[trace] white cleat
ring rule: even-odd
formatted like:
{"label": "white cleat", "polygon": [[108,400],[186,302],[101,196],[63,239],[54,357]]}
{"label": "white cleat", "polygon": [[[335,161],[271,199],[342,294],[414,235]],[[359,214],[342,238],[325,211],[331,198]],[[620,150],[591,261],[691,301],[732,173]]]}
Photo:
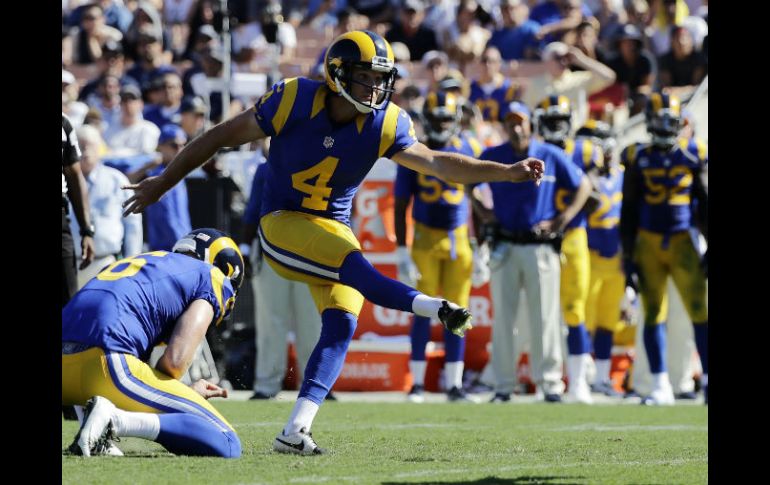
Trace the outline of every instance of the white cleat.
{"label": "white cleat", "polygon": [[272,446],[275,452],[303,455],[311,455],[324,454],[325,450],[318,447],[313,438],[311,433],[306,430],[306,428],[302,428],[300,431],[286,435],[282,432],[277,435]]}
{"label": "white cleat", "polygon": [[675,400],[672,388],[669,386],[661,388],[655,389],[646,397],[642,399],[641,404],[646,405],[653,405],[657,406],[666,405],[675,405]]}
{"label": "white cleat", "polygon": [[566,401],[572,403],[593,404],[593,400],[590,389],[588,385],[584,380],[574,385],[571,383],[566,397]]}
{"label": "white cleat", "polygon": [[84,411],[83,421],[79,431],[69,449],[71,453],[88,457],[98,455],[123,456],[123,453],[110,441],[118,439],[113,430],[112,419],[116,409],[115,405],[105,398],[100,396],[95,396],[88,401]]}
{"label": "white cleat", "polygon": [[424,393],[424,387],[421,385],[414,384],[407,395],[407,401],[414,403],[423,403],[425,400],[423,393]]}

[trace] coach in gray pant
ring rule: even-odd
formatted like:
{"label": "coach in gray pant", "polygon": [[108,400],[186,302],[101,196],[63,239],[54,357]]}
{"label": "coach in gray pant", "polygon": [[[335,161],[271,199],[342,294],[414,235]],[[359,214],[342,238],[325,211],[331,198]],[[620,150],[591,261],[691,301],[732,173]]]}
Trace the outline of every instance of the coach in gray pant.
{"label": "coach in gray pant", "polygon": [[[559,247],[563,229],[584,204],[590,193],[590,184],[581,170],[570,162],[561,149],[532,139],[529,109],[520,102],[512,102],[504,111],[504,125],[510,141],[486,150],[479,158],[512,164],[531,156],[545,161],[545,174],[539,187],[533,181],[516,184],[500,182],[489,183],[494,207],[490,212],[474,197],[474,209],[483,221],[492,221],[495,230],[488,232],[492,247],[490,260],[492,297],[494,313],[492,340],[492,363],[496,381],[494,401],[509,401],[516,381],[516,366],[513,343],[513,320],[519,303],[522,286],[526,295],[530,318],[532,369],[533,378],[548,402],[559,402],[563,393],[561,337],[559,307],[560,272]],[[575,194],[572,201],[560,214],[555,207],[555,194],[561,188]]]}

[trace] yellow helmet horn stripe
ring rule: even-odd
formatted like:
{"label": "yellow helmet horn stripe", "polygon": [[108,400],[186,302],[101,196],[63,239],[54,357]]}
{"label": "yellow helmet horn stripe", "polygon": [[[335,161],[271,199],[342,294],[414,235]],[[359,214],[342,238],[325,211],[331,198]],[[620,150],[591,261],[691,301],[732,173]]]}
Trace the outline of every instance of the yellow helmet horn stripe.
{"label": "yellow helmet horn stripe", "polygon": [[[218,253],[227,248],[231,248],[243,259],[239,249],[232,239],[228,237],[220,237],[211,244],[209,248],[209,260],[208,262],[213,264],[215,260]],[[235,269],[228,265],[228,273],[226,276],[230,277]]]}

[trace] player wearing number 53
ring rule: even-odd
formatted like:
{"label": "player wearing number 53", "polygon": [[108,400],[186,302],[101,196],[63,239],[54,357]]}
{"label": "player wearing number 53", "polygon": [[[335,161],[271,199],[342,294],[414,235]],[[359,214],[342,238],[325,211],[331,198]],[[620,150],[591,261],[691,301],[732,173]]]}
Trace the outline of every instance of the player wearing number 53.
{"label": "player wearing number 53", "polygon": [[234,147],[261,138],[272,137],[258,232],[266,261],[283,277],[307,283],[322,320],[321,335],[307,365],[297,402],[287,425],[274,441],[275,451],[313,455],[321,452],[310,435],[311,424],[320,406],[339,374],[365,297],[374,304],[440,320],[445,327],[461,336],[470,325],[471,313],[458,305],[423,294],[376,271],[361,254],[361,247],[349,226],[351,202],[360,184],[378,158],[386,157],[412,170],[456,183],[499,181],[517,182],[542,179],[544,162],[531,158],[512,164],[483,161],[462,154],[433,151],[416,140],[412,121],[406,112],[390,101],[397,72],[392,49],[382,37],[370,31],[350,31],[338,37],[328,48],[325,59],[325,82],[293,77],[277,83],[254,107],[204,133],[185,147],[163,174],[130,187],[136,191],[125,203],[125,214],[141,212],[222,147]]}
{"label": "player wearing number 53", "polygon": [[[155,441],[176,454],[235,458],[241,455],[241,443],[233,428],[207,400],[211,397],[227,397],[227,391],[202,379],[188,387],[179,380],[186,373],[210,323],[219,324],[232,309],[238,289],[243,279],[244,265],[241,254],[233,240],[215,229],[198,229],[184,236],[174,245],[173,252],[155,251],[120,260],[108,266],[76,293],[62,311],[62,405],[86,405],[80,429],[68,451],[80,455],[123,455],[111,442],[118,437],[137,437]],[[154,347],[163,342],[168,344],[154,370],[146,363]]]}

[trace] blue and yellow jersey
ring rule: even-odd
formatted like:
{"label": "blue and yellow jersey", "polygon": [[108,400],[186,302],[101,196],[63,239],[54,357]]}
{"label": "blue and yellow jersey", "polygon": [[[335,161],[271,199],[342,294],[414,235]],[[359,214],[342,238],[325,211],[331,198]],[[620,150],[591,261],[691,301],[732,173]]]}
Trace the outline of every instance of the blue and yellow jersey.
{"label": "blue and yellow jersey", "polygon": [[648,144],[633,144],[622,151],[621,159],[626,168],[626,177],[635,177],[640,188],[639,228],[656,233],[667,234],[688,230],[692,224],[692,212],[691,208],[694,174],[705,168],[708,162],[707,146],[700,140],[690,140],[682,139],[668,152],[655,149]]}
{"label": "blue and yellow jersey", "polygon": [[600,195],[600,205],[588,217],[587,231],[589,249],[598,252],[602,257],[609,258],[614,257],[621,248],[620,235],[620,218],[623,195],[622,191],[623,187],[624,167],[611,167],[610,174],[599,178],[597,188]]}
{"label": "blue and yellow jersey", "polygon": [[[399,165],[394,188],[395,196],[407,200],[414,196],[414,201],[412,209],[412,217],[417,221],[427,226],[439,229],[452,230],[466,223],[468,215],[468,200],[462,184],[448,183],[436,177],[421,174]],[[469,140],[454,136],[445,147],[438,150],[442,151],[460,153],[478,158],[482,147],[476,142],[474,146]]]}
{"label": "blue and yellow jersey", "polygon": [[534,157],[545,161],[545,172],[539,187],[532,181],[518,183],[502,182],[489,182],[494,202],[494,213],[502,228],[511,231],[529,231],[539,222],[552,219],[556,216],[555,194],[558,188],[566,188],[574,192],[578,187],[583,176],[581,169],[569,161],[563,150],[555,146],[531,139],[527,153],[517,154],[509,142],[485,150],[479,158],[507,164],[513,164],[528,157]]}
{"label": "blue and yellow jersey", "polygon": [[[594,168],[599,168],[603,166],[603,155],[599,147],[594,144],[589,140],[583,139],[577,140],[571,139],[567,139],[565,144],[564,151],[574,164],[579,167],[585,173]],[[557,191],[556,196],[556,207],[560,212],[564,211],[571,201],[575,191],[574,189],[560,187]],[[573,219],[567,225],[566,230],[578,227],[586,227],[586,211],[581,209]]]}
{"label": "blue and yellow jersey", "polygon": [[485,121],[502,121],[501,116],[505,108],[513,101],[520,98],[520,86],[509,79],[504,78],[490,94],[486,94],[484,90],[476,79],[472,82],[470,88],[469,100],[479,108]]}
{"label": "blue and yellow jersey", "polygon": [[217,267],[182,254],[156,251],[117,261],[104,269],[75,294],[62,311],[62,341],[76,342],[99,347],[106,351],[112,351],[130,354],[144,361],[148,358],[154,346],[168,340],[178,319],[193,301],[200,299],[209,302],[214,310],[214,321],[217,325],[230,311],[234,303],[234,292],[230,282]]}
{"label": "blue and yellow jersey", "polygon": [[291,78],[280,82],[262,97],[256,106],[256,120],[265,133],[272,137],[265,176],[261,216],[277,210],[298,211],[336,220],[349,226],[352,200],[360,184],[378,158],[389,157],[417,142],[412,121],[407,113],[391,102],[386,109],[376,110],[366,115],[360,114],[352,123],[336,124],[327,116],[325,102],[328,91],[324,83],[303,78]]}

